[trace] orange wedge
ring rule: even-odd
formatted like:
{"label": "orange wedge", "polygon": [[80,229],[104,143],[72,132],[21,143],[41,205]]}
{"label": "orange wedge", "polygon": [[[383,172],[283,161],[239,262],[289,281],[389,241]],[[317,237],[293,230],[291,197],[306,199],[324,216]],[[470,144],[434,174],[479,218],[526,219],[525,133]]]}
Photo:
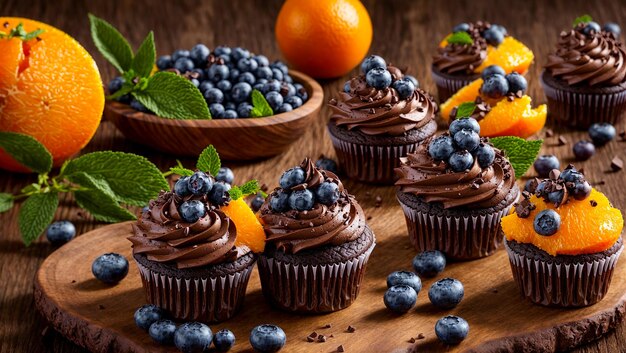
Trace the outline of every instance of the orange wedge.
{"label": "orange wedge", "polygon": [[237,229],[237,237],[235,243],[236,246],[248,246],[253,252],[258,253],[263,252],[265,245],[265,234],[262,226],[258,218],[242,197],[240,199],[230,201],[228,205],[220,208],[235,224]]}

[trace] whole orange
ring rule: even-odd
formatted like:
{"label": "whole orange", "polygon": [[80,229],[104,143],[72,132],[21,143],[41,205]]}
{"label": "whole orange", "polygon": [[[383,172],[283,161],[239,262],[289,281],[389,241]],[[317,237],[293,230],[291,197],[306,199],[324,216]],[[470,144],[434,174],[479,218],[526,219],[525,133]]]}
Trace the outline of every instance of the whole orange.
{"label": "whole orange", "polygon": [[[92,138],[100,122],[104,105],[104,92],[99,72],[95,62],[86,50],[75,40],[65,33],[49,25],[28,19],[0,17],[0,32],[7,33],[21,23],[27,33],[40,29],[45,31],[36,38],[25,42],[18,38],[0,39],[0,131],[18,132],[32,136],[45,146],[52,154],[55,166],[59,166],[63,161],[80,151]],[[0,168],[7,170],[24,172],[28,171],[0,149]]]}
{"label": "whole orange", "polygon": [[287,0],[282,7],[278,16],[275,29],[276,38],[282,53],[293,67],[310,75],[317,78],[330,78],[342,76],[347,73],[362,61],[369,49],[373,33],[371,20],[367,11],[360,1],[356,0]]}

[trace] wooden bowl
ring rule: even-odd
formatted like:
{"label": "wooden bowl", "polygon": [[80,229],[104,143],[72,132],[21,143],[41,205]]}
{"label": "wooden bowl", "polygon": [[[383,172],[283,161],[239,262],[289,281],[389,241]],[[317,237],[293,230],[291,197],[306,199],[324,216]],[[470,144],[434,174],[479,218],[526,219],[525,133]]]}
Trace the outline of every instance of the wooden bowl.
{"label": "wooden bowl", "polygon": [[295,82],[302,84],[309,94],[309,99],[301,106],[292,111],[262,118],[221,119],[207,120],[184,120],[168,119],[136,111],[127,105],[117,102],[107,102],[104,111],[105,118],[112,122],[126,137],[135,142],[172,155],[197,157],[206,146],[213,145],[219,153],[221,158],[227,160],[251,160],[271,157],[283,152],[304,133],[318,115],[323,101],[323,90],[317,82],[305,74],[290,69],[290,74]]}

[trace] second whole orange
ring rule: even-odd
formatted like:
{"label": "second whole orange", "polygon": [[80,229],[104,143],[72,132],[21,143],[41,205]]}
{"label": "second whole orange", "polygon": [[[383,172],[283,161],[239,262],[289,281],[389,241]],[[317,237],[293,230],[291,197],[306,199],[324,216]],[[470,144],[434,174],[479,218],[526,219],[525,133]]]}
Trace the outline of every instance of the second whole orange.
{"label": "second whole orange", "polygon": [[372,40],[373,32],[370,16],[360,0],[287,0],[281,9],[276,22],[275,32],[278,44],[287,61],[295,68],[316,78],[332,78],[345,75],[362,61],[369,49]]}

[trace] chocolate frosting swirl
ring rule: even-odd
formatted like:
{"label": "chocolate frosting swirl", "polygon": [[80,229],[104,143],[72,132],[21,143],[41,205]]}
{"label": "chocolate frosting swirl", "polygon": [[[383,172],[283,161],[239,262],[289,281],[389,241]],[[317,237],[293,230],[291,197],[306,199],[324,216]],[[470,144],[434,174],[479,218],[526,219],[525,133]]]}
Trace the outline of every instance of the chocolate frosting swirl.
{"label": "chocolate frosting swirl", "polygon": [[[350,80],[350,93],[341,92],[338,98],[330,101],[332,112],[330,119],[338,126],[343,126],[350,130],[358,130],[368,135],[381,135],[386,134],[394,136],[402,135],[408,130],[420,128],[434,119],[437,109],[432,97],[427,93],[419,88],[415,90],[411,96],[404,100],[400,99],[396,90],[391,87],[380,90],[367,85],[365,75],[360,75]],[[404,77],[400,69],[389,65],[388,69],[391,73],[394,80]]]}
{"label": "chocolate frosting swirl", "polygon": [[299,188],[306,183],[308,189],[326,181],[338,184],[340,196],[337,202],[329,206],[316,202],[312,210],[306,211],[291,210],[283,213],[276,213],[269,207],[269,201],[274,194],[270,195],[260,210],[260,216],[264,224],[267,245],[274,245],[277,249],[289,254],[295,254],[302,251],[330,245],[340,245],[357,239],[363,231],[365,226],[365,217],[362,209],[353,196],[349,195],[336,175],[326,170],[319,170],[307,157],[301,166],[306,172],[307,181],[291,189]]}
{"label": "chocolate frosting swirl", "polygon": [[472,208],[487,208],[495,206],[501,202],[515,185],[515,179],[514,172],[510,164],[500,151],[496,149],[496,157],[492,165],[484,169],[479,166],[476,160],[469,171],[461,172],[453,172],[447,169],[445,162],[435,162],[428,153],[428,144],[423,144],[413,153],[404,158],[400,167],[395,169],[396,173],[400,178],[395,184],[405,193],[412,193],[422,198],[429,203],[441,203],[444,209],[461,207]]}
{"label": "chocolate frosting swirl", "polygon": [[[237,249],[234,245],[237,233],[235,225],[223,212],[209,204],[205,196],[200,197],[192,195],[182,198],[172,192],[162,192],[157,199],[150,202],[148,211],[143,212],[137,223],[132,225],[134,235],[128,238],[133,244],[133,254],[145,254],[149,260],[164,263],[175,263],[178,269],[206,266],[234,261],[240,256],[244,255],[247,249]],[[179,213],[178,208],[182,202],[193,199],[202,201],[208,210],[205,216],[194,223],[188,223],[184,221]]]}
{"label": "chocolate frosting swirl", "polygon": [[490,23],[479,21],[471,24],[468,33],[474,42],[471,44],[454,44],[448,43],[446,46],[437,48],[437,52],[433,57],[433,65],[439,72],[450,74],[474,74],[476,68],[480,66],[487,57],[487,43],[482,34],[484,30],[490,27]]}
{"label": "chocolate frosting swirl", "polygon": [[553,77],[566,81],[570,85],[597,86],[611,86],[618,85],[626,81],[626,66],[625,62],[626,54],[621,42],[617,40],[613,33],[603,31],[597,32],[593,31],[589,34],[582,33],[583,24],[579,24],[576,28],[561,32],[557,45],[557,51],[549,56],[546,68]]}

